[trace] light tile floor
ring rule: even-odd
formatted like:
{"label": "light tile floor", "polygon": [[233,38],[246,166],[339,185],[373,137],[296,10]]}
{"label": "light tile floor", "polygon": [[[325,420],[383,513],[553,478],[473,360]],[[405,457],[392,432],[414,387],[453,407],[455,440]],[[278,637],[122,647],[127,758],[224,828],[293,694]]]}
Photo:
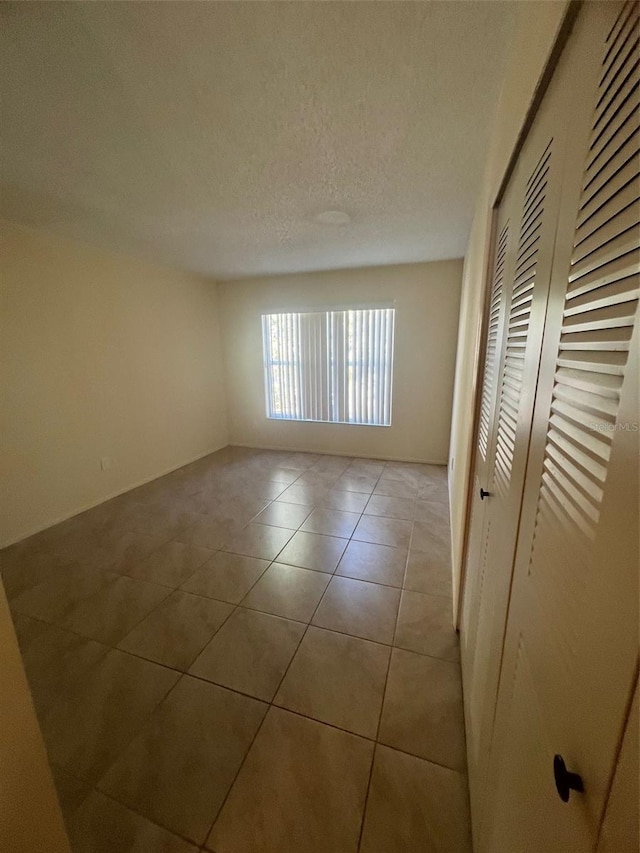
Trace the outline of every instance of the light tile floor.
{"label": "light tile floor", "polygon": [[74,853],[382,853],[468,853],[470,846],[458,639],[451,626],[451,592],[446,481],[443,467],[291,453],[227,448],[0,552],[1,570]]}

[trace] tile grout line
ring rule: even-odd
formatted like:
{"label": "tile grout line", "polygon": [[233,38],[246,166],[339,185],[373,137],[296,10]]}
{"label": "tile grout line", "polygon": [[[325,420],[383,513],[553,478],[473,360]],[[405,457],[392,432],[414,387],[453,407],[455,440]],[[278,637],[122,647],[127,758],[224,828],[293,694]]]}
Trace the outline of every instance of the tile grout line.
{"label": "tile grout line", "polygon": [[[312,614],[291,658],[273,694],[267,710],[245,755],[218,811],[215,816],[212,822],[206,837],[208,839],[229,798],[237,780],[271,708],[275,707],[280,709],[280,706],[274,704],[274,701],[305,638],[307,634],[318,609],[323,601],[331,582],[329,581]],[[321,722],[300,714],[305,719],[309,719],[322,725]],[[338,563],[332,574],[334,576],[340,561]],[[208,841],[205,840],[205,847]],[[372,765],[373,763],[373,754],[372,756]]]}
{"label": "tile grout line", "polygon": [[[218,601],[227,604],[232,605],[233,609],[214,632],[198,654],[204,649],[223,626],[231,617],[237,609],[241,607],[256,612],[264,613],[281,618],[288,619],[288,617],[284,617],[277,614],[270,613],[267,611],[263,611],[243,605],[243,602],[254,587],[272,565],[278,561],[278,556],[286,547],[292,536],[271,561],[267,560],[268,564],[260,576],[256,579],[240,601],[241,602],[229,602],[222,599],[217,599],[211,596],[207,596],[192,592],[183,589],[184,584],[198,571],[218,553],[226,553],[235,554],[235,552],[227,551],[220,549],[208,549],[213,551],[211,556],[206,558],[202,563],[198,565],[190,575],[184,580],[180,586],[174,587],[152,581],[143,581],[137,578],[132,577],[123,572],[112,572],[112,574],[122,577],[128,577],[133,580],[137,580],[140,582],[147,583],[167,589],[171,591],[165,597],[137,622],[132,627],[118,642],[122,642],[138,625],[162,607],[170,596],[172,592],[180,591],[186,594],[193,595],[208,600]],[[290,565],[295,568],[299,568],[308,571],[317,571],[322,574],[328,574],[332,577],[344,577],[364,583],[370,583],[392,589],[398,589],[401,594],[406,590],[404,583],[406,576],[409,555],[411,550],[410,544],[407,548],[407,557],[405,563],[405,567],[403,575],[403,583],[401,587],[394,586],[390,584],[386,584],[368,579],[356,578],[346,575],[336,575],[337,570],[341,562],[347,547],[350,542],[359,542],[365,540],[353,540],[353,533],[348,539],[345,537],[332,537],[335,538],[342,538],[346,540],[348,544],[343,551],[336,567],[332,573],[324,572],[301,566],[296,566],[293,564],[282,564],[285,565]],[[102,640],[98,640],[93,637],[89,637],[65,625],[61,625],[56,621],[49,622],[38,617],[33,617],[28,614],[23,613],[22,615],[28,616],[44,623],[70,632],[85,639],[100,643],[106,647],[127,653],[144,660],[148,660],[156,664],[178,672],[187,672],[186,670],[182,670],[159,662],[150,658],[146,658],[133,652],[124,649],[120,649],[118,645],[107,643]],[[152,556],[159,550],[172,542],[177,541],[181,544],[187,545],[190,543],[183,543],[175,538],[166,541],[156,549],[145,556],[143,560],[149,559]],[[384,646],[395,645],[394,641],[390,644],[380,641],[373,641],[368,638],[360,637],[361,639],[372,642],[377,642]],[[350,634],[346,632],[335,629],[327,629],[344,635],[358,637],[358,635]],[[439,656],[426,654],[421,652],[414,652],[417,654],[422,654],[428,657],[434,657],[443,660],[449,660]],[[384,545],[380,543],[364,543],[367,544],[379,545],[381,547],[391,547],[395,548],[395,546]],[[265,559],[263,558],[257,558],[252,555],[237,555],[248,557],[252,559]],[[383,473],[381,473],[376,481],[376,486],[372,487],[375,489]],[[288,620],[298,622],[305,624],[302,620],[290,619]],[[435,595],[431,593],[424,593],[417,591],[419,594],[430,595]],[[253,516],[247,524],[252,523],[256,516]],[[364,510],[359,514],[361,519],[365,514]],[[268,506],[277,501],[277,498],[272,500]],[[294,532],[294,534],[300,530],[299,526]],[[310,507],[312,511],[318,507]],[[264,510],[260,510],[256,515],[258,515]],[[314,534],[317,535],[331,535],[329,534]],[[88,597],[90,597],[95,593],[91,593]],[[282,528],[291,530],[293,528]],[[446,596],[435,596],[444,598]],[[408,651],[414,651],[410,649],[405,649]],[[458,663],[455,661],[449,661],[453,663]],[[414,518],[412,523],[416,523]],[[103,569],[105,572],[109,569]],[[291,485],[295,484],[295,480]],[[277,526],[275,525],[267,525],[270,526]],[[386,516],[379,516],[386,518]],[[324,592],[322,597],[324,599]],[[406,550],[404,548],[400,550]],[[396,622],[397,624],[397,615]],[[394,632],[395,635],[395,627]]]}
{"label": "tile grout line", "polygon": [[[127,649],[120,648],[120,643],[124,640],[143,622],[163,606],[172,593],[179,592],[209,601],[213,601],[231,606],[232,610],[215,630],[190,664],[190,667],[199,655],[209,644],[225,624],[234,614],[236,610],[241,609],[250,611],[301,624],[311,624],[302,620],[276,614],[266,610],[261,610],[256,607],[252,607],[243,603],[246,598],[268,570],[277,560],[277,556],[271,561],[264,561],[269,563],[260,575],[253,583],[239,602],[230,602],[220,598],[216,598],[185,590],[180,587],[171,587],[159,584],[153,584],[171,591],[137,622],[133,626],[123,637],[119,639],[117,644],[110,643],[100,639],[83,634],[77,630],[65,624],[61,624],[56,621],[49,621],[20,611],[16,611],[21,615],[42,623],[48,627],[53,627],[75,635],[89,642],[94,642],[104,646],[108,650],[114,650],[147,661],[175,672],[191,675],[187,669],[181,669]],[[459,665],[459,661],[451,660],[442,656],[430,654],[401,646],[396,646],[395,641],[389,643],[382,640],[375,640],[335,628],[322,628],[322,626],[315,626],[334,633],[355,638],[367,642],[371,642],[391,648],[396,648],[426,657],[432,658]],[[307,571],[314,571],[319,574],[326,574],[332,577],[345,578],[351,580],[355,580],[361,583],[368,583],[399,591],[401,603],[402,593],[409,590],[403,587],[397,587],[370,580],[365,580],[345,575],[336,575],[339,562],[335,571],[330,573],[289,564],[280,564]],[[414,591],[419,595],[424,595],[449,600],[449,597],[418,591]],[[200,566],[183,583],[187,582],[192,576],[197,571],[212,558],[209,558]],[[328,584],[313,615],[318,608],[328,588]],[[217,551],[213,553],[226,553],[235,554],[235,552]],[[251,557],[251,559],[265,559]],[[249,555],[236,555],[240,557]],[[352,540],[356,542],[361,540]],[[209,679],[201,679],[206,681]],[[226,689],[234,689],[227,687]]]}
{"label": "tile grout line", "polygon": [[[358,493],[361,494],[369,494],[363,509],[359,513],[355,513],[351,510],[347,510],[337,509],[333,507],[320,507],[316,504],[310,507],[308,513],[297,528],[293,530],[292,536],[291,536],[272,560],[268,561],[262,573],[256,578],[240,601],[236,603],[230,602],[223,602],[227,604],[233,605],[231,610],[227,616],[210,637],[202,648],[196,655],[194,661],[213,639],[226,623],[240,608],[248,610],[254,610],[254,608],[248,608],[242,604],[251,591],[273,564],[277,562],[279,556],[286,547],[296,533],[300,531],[302,527],[314,510],[319,508],[334,512],[349,512],[359,516],[349,537],[340,536],[336,537],[346,539],[347,544],[343,550],[335,568],[332,572],[321,572],[319,573],[330,575],[330,579],[315,608],[312,615],[306,623],[306,627],[299,640],[288,664],[280,680],[258,729],[252,741],[247,750],[239,769],[211,826],[209,834],[221,812],[250,751],[269,711],[269,707],[281,707],[274,702],[280,688],[296,656],[318,610],[327,593],[332,577],[350,577],[347,575],[335,575],[338,569],[348,546],[352,542],[366,542],[366,540],[357,540],[353,538],[358,525],[365,516],[373,518],[383,518],[398,521],[403,521],[404,519],[400,519],[390,516],[367,514],[366,510],[382,477],[388,463],[384,463],[381,470],[376,479],[375,484],[370,493]],[[301,717],[352,735],[369,741],[374,744],[368,784],[363,813],[360,835],[361,840],[365,816],[375,757],[375,750],[379,742],[378,738],[381,723],[384,701],[386,697],[387,685],[393,648],[399,648],[396,644],[396,637],[401,601],[400,597],[394,623],[394,631],[391,645],[377,641],[373,641],[368,638],[359,638],[366,642],[374,642],[389,648],[389,658],[378,723],[375,740],[340,727],[314,718],[305,714],[285,708],[282,709]],[[210,549],[212,553],[203,562],[196,566],[188,577],[183,580],[179,586],[171,586],[163,584],[159,584],[154,581],[144,581],[147,583],[153,583],[168,590],[167,595],[150,611],[141,618],[129,631],[119,642],[122,642],[136,627],[153,613],[164,605],[173,592],[181,592],[184,594],[191,594],[206,600],[221,601],[221,600],[191,592],[182,588],[185,583],[198,571],[211,560],[216,553],[222,550],[219,548]],[[143,725],[147,722],[161,704],[166,700],[173,690],[181,681],[183,677],[187,676],[201,680],[207,683],[216,684],[216,682],[212,682],[207,679],[194,675],[188,674],[188,668],[183,670],[163,664],[153,660],[123,649],[119,649],[117,645],[112,645],[103,643],[107,649],[113,649],[143,660],[149,660],[155,664],[178,674],[178,677],[173,685],[165,695],[154,707],[151,713]],[[402,585],[401,587],[396,587],[389,584],[384,584],[368,579],[364,580],[361,578],[351,578],[354,580],[370,583],[400,591],[400,596],[402,596],[405,590],[408,561],[411,550],[411,543],[413,539],[413,533],[416,522],[420,520],[415,517],[415,511],[413,519],[405,519],[411,521],[411,533],[408,545],[406,549],[406,554]],[[245,528],[250,523],[262,523],[256,520],[257,516],[263,512],[270,506],[277,502],[287,503],[279,500],[286,489],[293,485],[313,467],[314,462],[309,468],[303,470],[293,482],[286,485],[284,489],[280,492],[277,497],[273,498],[260,510],[246,522],[240,530]],[[161,549],[165,547],[172,542],[179,542],[188,546],[190,543],[181,541],[178,537],[194,526],[199,523],[198,519],[173,536],[165,540],[142,559],[148,559]],[[223,689],[230,690],[244,696],[248,696],[255,701],[256,697],[249,694],[245,694],[224,685],[219,685]],[[348,465],[328,488],[330,490],[335,489],[335,483],[339,478],[345,474],[349,467]],[[357,638],[357,635],[350,634],[332,629],[325,629],[319,628],[319,630],[328,630],[345,636],[349,636]],[[46,625],[53,625],[57,627],[55,623],[51,623],[38,617],[36,621],[39,621]],[[132,577],[125,572],[114,571],[111,573],[121,576]],[[385,543],[368,543],[383,547],[391,547],[395,548],[399,546],[390,546]],[[137,535],[159,535],[136,531],[130,531]],[[427,655],[420,652],[416,653],[428,657],[436,657],[437,659],[446,660],[446,658],[437,658],[437,656]],[[438,765],[459,773],[464,776],[463,772],[446,767],[446,765]],[[333,536],[335,534],[328,533],[317,533],[314,535]],[[126,808],[135,813],[138,813],[128,805],[121,804]],[[267,614],[279,618],[287,619],[287,617],[278,616],[278,614]],[[199,491],[191,494],[194,495],[201,494],[205,489],[204,488]],[[51,553],[55,556],[59,556],[54,552],[38,551],[40,553]],[[110,566],[105,564],[103,571],[109,571]],[[139,735],[138,729],[131,739],[132,740]],[[412,499],[415,505],[419,499],[418,496]],[[297,567],[308,571],[313,570],[306,567]],[[180,837],[184,837],[176,833],[172,830],[167,830]],[[60,626],[72,633],[77,633],[70,629]],[[122,751],[126,750],[131,742],[129,741]],[[76,635],[89,640],[94,638],[87,638],[80,634]],[[113,764],[122,753],[120,751],[118,755],[114,760]],[[347,495],[351,490],[337,490],[344,491]],[[303,531],[301,532],[315,533],[315,531]],[[203,517],[206,518],[208,514],[202,513]],[[62,769],[69,773],[70,771],[63,767]],[[229,552],[223,551],[223,553],[236,553],[229,551]],[[280,527],[277,525],[268,525],[274,527]],[[139,578],[131,577],[135,580],[140,580]],[[139,506],[146,506],[142,502]],[[103,776],[107,773],[109,768],[108,767]],[[266,612],[256,610],[253,612]],[[69,559],[62,556],[61,559]],[[299,620],[287,620],[296,622]],[[404,753],[408,755],[412,755],[412,753]],[[114,798],[114,802],[120,802]],[[396,750],[400,752],[405,752],[402,750]],[[387,496],[393,499],[394,496]],[[430,763],[437,764],[437,762],[431,762]],[[99,790],[94,786],[94,790]],[[457,662],[449,661],[454,664]],[[292,528],[283,528],[289,530]],[[193,664],[192,660],[189,666]],[[427,761],[429,759],[420,759]],[[149,819],[142,815],[147,820]],[[349,465],[354,461],[352,460]]]}
{"label": "tile grout line", "polygon": [[[401,604],[402,602],[402,592],[401,592],[396,613],[387,669],[378,719],[371,765],[364,803],[357,848],[358,852],[361,849],[366,819],[367,810],[371,788],[376,755],[378,749],[380,730],[385,701],[390,670]],[[413,522],[412,524],[412,532],[407,553],[407,559],[403,576],[403,587],[406,574],[406,567],[409,557],[411,540],[413,536]]]}
{"label": "tile grout line", "polygon": [[[204,849],[207,845],[208,840],[214,826],[223,810],[229,796],[241,771],[254,744],[257,738],[259,733],[262,729],[268,713],[272,703],[268,703],[267,708],[259,725],[244,755],[242,760],[239,765],[237,772],[236,772],[218,809],[213,818],[208,830],[207,831],[201,846],[201,849]],[[277,553],[275,558],[268,564],[270,565],[265,568],[265,572],[263,572],[247,592],[241,601],[248,595],[253,588],[263,576],[270,566],[276,561],[277,557],[282,551],[286,546],[292,537],[290,537],[285,544],[281,550]],[[234,607],[233,614],[240,606],[240,602]],[[274,499],[263,509],[265,509],[276,501]],[[292,658],[292,660],[295,655],[300,644],[299,642]],[[208,645],[210,643],[213,638],[206,644]],[[304,633],[301,638],[300,643],[304,635]],[[261,513],[264,510],[260,510]]]}
{"label": "tile grout line", "polygon": [[[202,849],[200,843],[167,826],[156,818],[151,818],[136,808],[118,799],[111,793],[94,786],[89,793],[96,793],[107,798],[117,805],[131,812],[146,822],[156,826],[173,836],[186,842],[198,850]],[[82,806],[84,801],[73,812],[74,815]],[[88,794],[86,799],[91,795]]]}
{"label": "tile grout line", "polygon": [[[364,824],[368,800],[369,792],[375,759],[376,745],[374,741],[372,752],[371,755],[368,781],[362,808],[362,816],[360,824],[360,828],[358,836],[358,850],[360,847],[360,843],[362,835]],[[386,462],[380,474],[379,474],[371,494],[372,495],[380,481],[383,472],[386,466]],[[380,710],[380,716],[382,713],[382,709],[384,702],[384,690]],[[364,509],[361,515],[361,520],[364,515]],[[353,541],[353,533],[351,538],[350,536],[350,542]],[[368,500],[366,505],[365,503],[365,510],[368,505],[369,501]],[[391,650],[389,653],[389,662],[391,657]],[[330,584],[325,588],[328,590]],[[354,527],[354,533],[357,528],[357,524],[355,529]],[[336,572],[339,565],[339,562],[336,568]],[[386,688],[386,678],[385,680],[385,690]],[[376,739],[377,737],[377,728],[376,730]],[[387,669],[387,677],[388,675],[388,667]],[[394,634],[395,632],[395,626],[394,628]],[[370,496],[369,500],[372,498]],[[361,522],[359,520],[358,524]],[[320,604],[319,601],[318,608]],[[315,617],[315,611],[314,614]],[[397,620],[397,614],[396,617]]]}
{"label": "tile grout line", "polygon": [[[179,675],[175,681],[167,691],[152,708],[149,714],[141,723],[130,738],[104,770],[98,779],[92,783],[92,790],[101,793],[105,793],[97,787],[120,757],[139,735],[144,727],[147,723],[175,689],[181,680],[183,676]],[[65,766],[61,765],[64,770],[70,773]],[[83,781],[82,777],[78,777]]]}
{"label": "tile grout line", "polygon": [[[300,638],[285,670],[268,704],[267,709],[245,754],[219,808],[214,816],[206,835],[203,847],[206,847],[209,837],[229,798],[237,780],[246,762],[256,740],[264,724],[270,709],[279,706],[274,706],[273,702],[288,671],[302,643],[317,609],[324,596],[326,588],[305,629]],[[276,562],[279,555],[286,546],[292,537],[291,537],[278,553],[272,562]]]}
{"label": "tile grout line", "polygon": [[[206,558],[203,563],[199,564],[189,576],[184,580],[180,586],[176,587],[171,587],[158,583],[154,581],[142,580],[138,578],[134,578],[124,572],[116,571],[112,571],[110,567],[116,564],[109,564],[99,568],[98,571],[109,572],[119,577],[127,577],[135,581],[142,583],[148,583],[171,591],[137,622],[131,628],[117,643],[121,642],[136,628],[147,618],[157,611],[172,593],[177,591],[188,592],[182,589],[182,585],[185,583],[217,553],[220,549],[207,549],[212,551],[211,556]],[[140,655],[136,655],[123,649],[119,649],[118,645],[106,643],[101,640],[97,640],[92,637],[88,637],[64,625],[60,625],[56,622],[48,622],[45,620],[39,620],[62,629],[67,630],[85,639],[93,640],[95,642],[99,642],[111,649],[113,649],[130,654],[135,657],[145,660],[150,660]],[[157,553],[161,549],[173,542],[184,545],[188,547],[190,543],[183,542],[177,538],[183,531],[180,531],[177,535],[164,541],[154,549],[144,556],[141,561],[145,561]],[[233,614],[240,604],[238,602],[232,610],[221,624],[211,636],[205,645],[206,646]],[[174,671],[183,672],[187,672],[161,664],[156,661],[150,661]],[[128,530],[135,535],[157,535],[155,534],[148,534],[137,531]],[[91,592],[88,596],[84,597],[79,600],[84,601],[96,594]],[[195,521],[192,525],[188,525],[185,530],[191,529],[199,521]],[[205,599],[219,601],[219,599],[214,599],[208,596],[199,596]],[[256,580],[251,588],[251,590],[262,576],[263,572]],[[266,572],[270,564],[263,570]],[[227,552],[223,551],[223,553],[235,553],[233,552]],[[188,593],[190,594],[197,595],[197,593]],[[249,556],[247,555],[237,555],[240,556]],[[231,604],[231,602],[222,602]],[[197,492],[196,495],[202,492]],[[247,524],[252,522],[250,520]],[[139,504],[142,506],[145,504]]]}
{"label": "tile grout line", "polygon": [[[173,691],[178,685],[184,677],[188,676],[188,673],[185,671],[181,671],[173,669],[169,667],[164,667],[172,671],[180,673],[178,677],[172,686],[153,708],[150,714],[146,717],[144,721],[139,728],[132,737],[123,748],[123,749],[119,751],[117,756],[115,756],[113,760],[105,770],[101,776],[92,787],[92,790],[99,792],[104,794],[105,792],[101,790],[98,786],[100,782],[114,765],[120,757],[131,744],[140,733],[144,727],[149,721],[156,712],[160,705],[165,702]],[[268,712],[268,708],[271,707],[271,703],[269,703],[267,710],[264,715],[248,748],[243,759],[222,803],[219,808],[209,829],[203,841],[204,842],[195,842],[197,846],[201,849],[206,846],[207,840],[219,815],[221,812],[234,784],[236,779],[239,774],[252,747],[258,734],[261,729]],[[223,626],[239,608],[240,604],[236,604],[228,615],[224,621],[214,633],[205,646],[202,651],[210,643],[213,638]],[[113,801],[130,810],[133,811],[141,817],[142,817],[146,820],[150,820],[148,817],[135,810],[131,809],[128,805],[123,803],[114,797],[110,797]],[[176,835],[174,831],[169,829],[161,824],[156,822],[157,825]],[[144,659],[120,649],[116,649],[119,651],[130,654],[134,657],[138,657],[140,659]],[[208,681],[205,679],[197,679],[207,683],[214,683]],[[177,834],[177,837],[185,838],[185,837]],[[258,582],[259,578],[257,578],[254,584]],[[253,699],[255,702],[255,697],[248,697]],[[238,693],[240,691],[232,691]],[[156,821],[151,821],[149,822],[153,823]],[[299,645],[296,648],[296,653]],[[173,539],[168,541],[174,541]],[[266,571],[268,567],[266,567],[265,570]],[[162,664],[156,664],[162,666]],[[194,677],[193,675],[188,677]],[[220,684],[215,686],[221,686]],[[228,688],[222,688],[225,689],[230,689]],[[257,700],[260,701],[265,701],[263,700]],[[259,576],[262,577],[262,574]],[[286,545],[282,547],[286,547]],[[67,769],[63,767],[63,769]],[[191,839],[184,839],[187,840]],[[294,654],[295,657],[295,651]]]}
{"label": "tile grout line", "polygon": [[[303,719],[311,721],[320,725],[326,726],[334,730],[366,741],[372,744],[375,750],[379,746],[383,746],[408,757],[416,759],[421,762],[430,764],[455,774],[465,779],[467,776],[467,772],[441,763],[415,754],[398,747],[386,747],[386,745],[365,735],[358,734],[352,731],[328,722],[317,720],[316,718],[310,717],[300,712],[278,705],[272,703],[268,703],[264,700],[256,700],[256,697],[249,694],[240,693],[239,691],[231,691],[237,693],[242,696],[262,703],[294,715]],[[199,843],[192,840],[182,835],[175,830],[159,822],[156,818],[152,818],[140,811],[135,807],[118,799],[115,794],[105,790],[100,789],[98,786],[103,777],[93,784],[55,761],[50,763],[56,766],[66,774],[85,785],[89,790],[88,794],[94,792],[107,797],[120,806],[134,813],[145,820],[156,824],[171,833],[186,840],[192,844],[198,845]],[[214,824],[222,809],[224,804],[224,800],[214,821]],[[73,815],[82,803],[73,810]],[[198,676],[189,676],[201,680]],[[253,742],[253,740],[247,752],[247,756]],[[202,842],[202,847],[206,846],[206,842]],[[231,788],[235,784],[232,781]],[[214,825],[212,824],[209,834]],[[170,693],[175,688],[171,688]],[[222,688],[230,690],[232,688]],[[168,698],[169,693],[164,699]],[[231,789],[230,787],[229,794]]]}
{"label": "tile grout line", "polygon": [[[155,665],[160,666],[173,672],[178,673],[178,677],[174,683],[169,689],[166,694],[164,694],[154,706],[149,715],[145,719],[141,725],[123,747],[122,750],[119,750],[117,755],[115,756],[113,760],[108,766],[97,781],[93,785],[91,790],[99,791],[101,790],[97,787],[100,782],[109,771],[110,769],[116,762],[119,758],[125,751],[140,733],[144,727],[154,714],[162,703],[166,700],[173,691],[184,677],[189,674],[185,671],[180,670],[161,664],[157,663],[156,661],[152,661]],[[138,659],[144,660],[146,661],[147,659],[129,652],[125,650],[117,648],[116,646],[107,644],[108,643],[102,643],[108,650],[101,656],[100,661],[108,654],[108,651],[113,650],[118,651],[125,654],[129,654],[131,657],[135,657]],[[205,648],[217,633],[233,614],[235,613],[239,606],[239,604],[236,604],[221,625],[216,630],[207,643],[203,649]],[[158,546],[158,548],[146,555],[144,559],[149,557],[161,548],[166,546],[169,542],[176,541],[176,537],[168,539]],[[162,602],[159,602],[157,606],[138,622],[135,627],[147,618],[153,612],[159,607]],[[54,706],[57,706],[57,702],[54,702],[51,707],[47,712],[47,714],[51,712],[54,708]],[[73,633],[85,639],[92,639],[90,638],[85,638],[82,634],[78,634],[74,631],[70,631],[70,633]],[[52,623],[44,623],[46,624],[50,624],[54,627],[61,627]],[[67,768],[61,765],[62,769],[68,772]],[[193,574],[202,566],[198,566],[192,574]],[[165,601],[168,596],[167,596],[161,601]],[[124,804],[120,803],[127,808],[130,808]],[[114,799],[115,803],[120,801]],[[259,578],[254,582],[257,583]],[[161,585],[155,584],[157,587]],[[61,697],[59,701],[62,701],[62,697]],[[206,681],[206,678],[201,680]],[[94,640],[94,642],[100,642],[95,640]],[[260,728],[261,728],[262,723],[261,721]],[[264,569],[267,570],[268,566]],[[188,544],[187,542],[182,544]],[[44,619],[39,621],[45,621]],[[212,683],[211,681],[206,683]],[[254,699],[256,697],[250,697]],[[85,781],[82,778],[81,781]],[[116,574],[121,574],[119,573],[113,573]],[[233,692],[238,692],[237,690]],[[80,778],[79,776],[75,778]],[[262,577],[262,574],[259,576]],[[203,562],[207,562],[206,560]],[[266,712],[265,715],[266,718]],[[214,600],[216,599],[211,599]],[[195,662],[195,657],[194,660]],[[230,688],[225,688],[228,689]],[[264,717],[263,720],[264,722]],[[257,731],[256,734],[257,736]],[[247,753],[248,755],[248,750]],[[246,754],[245,757],[246,759]],[[235,782],[235,777],[234,780]],[[100,792],[103,793],[105,792]],[[217,819],[217,814],[216,817]],[[206,844],[206,839],[205,842]]]}

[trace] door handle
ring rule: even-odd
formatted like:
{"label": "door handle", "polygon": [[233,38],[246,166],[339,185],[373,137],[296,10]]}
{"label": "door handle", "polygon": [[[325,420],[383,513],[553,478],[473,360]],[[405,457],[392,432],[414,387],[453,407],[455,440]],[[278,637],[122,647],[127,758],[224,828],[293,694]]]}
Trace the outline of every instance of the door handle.
{"label": "door handle", "polygon": [[482,501],[486,498],[491,496],[491,493],[487,491],[482,488],[480,488],[480,497]]}
{"label": "door handle", "polygon": [[555,754],[553,761],[553,765],[554,779],[557,792],[563,802],[568,802],[571,790],[578,792],[583,792],[584,788],[583,781],[580,775],[569,771],[561,755]]}

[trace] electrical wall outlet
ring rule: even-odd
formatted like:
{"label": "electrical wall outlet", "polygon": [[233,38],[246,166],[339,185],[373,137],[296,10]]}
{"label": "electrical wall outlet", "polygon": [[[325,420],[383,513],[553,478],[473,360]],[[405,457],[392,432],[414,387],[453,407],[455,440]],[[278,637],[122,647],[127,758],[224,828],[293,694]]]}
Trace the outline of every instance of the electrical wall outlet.
{"label": "electrical wall outlet", "polygon": [[105,471],[111,468],[111,463],[112,461],[110,457],[101,457],[100,462],[100,466],[102,471]]}

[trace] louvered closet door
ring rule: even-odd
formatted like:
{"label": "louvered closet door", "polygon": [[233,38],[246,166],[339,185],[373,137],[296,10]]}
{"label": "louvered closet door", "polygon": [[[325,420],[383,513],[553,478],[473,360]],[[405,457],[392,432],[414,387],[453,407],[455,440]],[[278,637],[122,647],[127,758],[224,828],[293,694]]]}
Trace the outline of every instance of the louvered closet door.
{"label": "louvered closet door", "polygon": [[468,688],[478,670],[478,637],[481,607],[491,583],[488,553],[492,521],[489,500],[480,498],[480,490],[488,488],[496,447],[501,379],[508,340],[508,322],[517,257],[519,221],[521,214],[525,189],[521,172],[517,167],[502,199],[496,215],[496,230],[492,284],[489,296],[485,363],[478,428],[470,523],[470,536],[467,558],[461,634],[461,661],[465,688],[463,693],[467,726],[467,748],[469,759],[469,781],[472,806],[479,800],[478,774],[474,772],[479,745],[479,729],[472,724],[476,710],[472,691]]}
{"label": "louvered closet door", "polygon": [[[565,164],[573,156],[577,134],[585,146],[588,135],[589,102],[574,96],[583,86],[581,69],[563,58],[558,66],[521,151],[508,187],[518,205],[511,217],[514,258],[504,285],[506,300],[504,345],[497,369],[493,416],[493,437],[489,443],[484,478],[476,487],[472,512],[482,514],[484,525],[475,557],[471,552],[466,571],[478,573],[476,590],[465,587],[465,604],[471,617],[463,629],[463,646],[471,649],[463,658],[463,669],[469,779],[474,831],[477,835],[481,822],[504,637],[532,419]],[[480,486],[490,494],[481,501]]]}
{"label": "louvered closet door", "polygon": [[[577,133],[575,155],[565,172],[528,463],[488,775],[489,781],[477,848],[480,853],[580,853],[594,850],[636,674],[638,647],[638,421],[638,291],[640,275],[640,209],[638,171],[638,5],[613,3],[590,3],[583,6],[563,59],[581,70],[581,93],[590,96],[590,138],[585,152]],[[583,779],[584,793],[571,792],[568,803],[561,800],[554,783],[553,758],[556,753]]]}
{"label": "louvered closet door", "polygon": [[[481,487],[485,488],[491,464],[491,453],[495,443],[496,405],[500,367],[502,361],[506,336],[506,316],[515,257],[512,223],[517,207],[516,187],[514,181],[506,192],[496,216],[491,283],[487,307],[488,313],[479,424],[476,442],[473,492],[477,495]],[[462,619],[461,648],[463,667],[466,671],[471,671],[473,667],[479,601],[484,580],[484,545],[486,537],[485,503],[473,501],[471,508],[470,528]]]}
{"label": "louvered closet door", "polygon": [[511,273],[505,320],[506,329],[504,351],[497,375],[497,393],[495,403],[495,435],[484,486],[490,494],[482,502],[478,491],[474,496],[475,505],[484,507],[485,527],[479,568],[481,580],[475,604],[477,609],[473,663],[464,672],[466,705],[468,762],[472,806],[476,827],[480,823],[494,716],[503,642],[531,427],[533,404],[538,372],[560,200],[564,160],[568,153],[567,119],[574,107],[568,96],[573,68],[557,69],[561,72],[551,85],[522,150],[512,179],[518,187],[519,211],[514,220],[515,261]]}

